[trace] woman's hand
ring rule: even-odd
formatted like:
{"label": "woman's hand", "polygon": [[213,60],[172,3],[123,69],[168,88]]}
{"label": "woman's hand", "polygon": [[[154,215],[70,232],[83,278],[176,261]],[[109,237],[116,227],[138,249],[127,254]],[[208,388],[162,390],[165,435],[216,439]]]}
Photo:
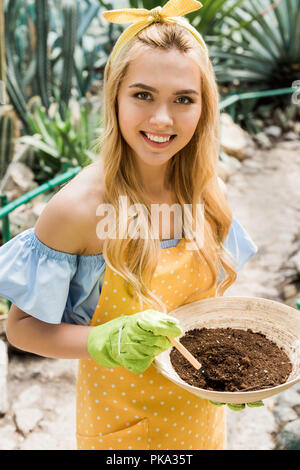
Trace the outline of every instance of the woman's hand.
{"label": "woman's hand", "polygon": [[172,344],[167,337],[176,337],[180,335],[182,331],[176,319],[166,314],[153,310],[147,310],[130,316],[122,316],[93,328],[88,338],[88,351],[91,357],[99,364],[108,368],[119,366],[123,366],[134,373],[141,373],[149,367],[156,355],[168,349]]}

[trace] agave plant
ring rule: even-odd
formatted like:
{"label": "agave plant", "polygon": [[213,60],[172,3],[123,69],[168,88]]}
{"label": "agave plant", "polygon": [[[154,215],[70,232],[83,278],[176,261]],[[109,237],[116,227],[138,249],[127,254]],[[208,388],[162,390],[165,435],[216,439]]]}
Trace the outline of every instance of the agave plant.
{"label": "agave plant", "polygon": [[234,10],[231,16],[226,19],[228,31],[220,36],[217,43],[210,48],[216,74],[219,83],[246,82],[247,84],[254,83],[256,89],[261,88],[272,89],[276,88],[291,87],[293,82],[300,77],[300,0],[279,0],[275,1],[267,0],[254,0],[250,2],[245,2]]}
{"label": "agave plant", "polygon": [[35,173],[35,178],[38,182],[42,182],[54,176],[59,172],[63,170],[63,165],[66,161],[70,167],[79,165],[83,167],[95,160],[97,151],[97,146],[98,138],[102,131],[102,115],[99,106],[95,106],[90,102],[86,101],[81,104],[71,98],[68,109],[63,103],[63,119],[61,116],[58,103],[52,103],[48,114],[38,100],[32,104],[33,111],[32,116],[28,118],[31,135],[22,136],[18,140],[19,142],[31,145],[36,152],[36,159],[30,165]]}

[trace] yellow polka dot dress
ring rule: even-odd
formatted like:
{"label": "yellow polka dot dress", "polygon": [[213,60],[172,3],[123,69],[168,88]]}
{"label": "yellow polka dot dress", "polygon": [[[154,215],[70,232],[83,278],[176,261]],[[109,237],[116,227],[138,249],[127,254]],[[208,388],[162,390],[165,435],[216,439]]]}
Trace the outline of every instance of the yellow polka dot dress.
{"label": "yellow polka dot dress", "polygon": [[[77,387],[77,446],[79,450],[183,450],[191,449],[200,450],[224,449],[226,440],[225,407],[217,407],[181,388],[158,373],[153,364],[141,374],[135,374],[122,367],[107,369],[98,365],[93,359],[79,360]],[[182,238],[177,246],[166,249],[161,249],[159,262],[151,282],[151,289],[168,307],[168,312],[181,305],[203,298],[198,292],[210,283],[210,271],[205,261],[196,263],[192,251],[185,248],[186,239]],[[93,327],[123,315],[133,314],[140,311],[137,300],[128,296],[124,286],[124,280],[107,265],[102,290],[91,323]],[[204,296],[215,297],[215,287]]]}

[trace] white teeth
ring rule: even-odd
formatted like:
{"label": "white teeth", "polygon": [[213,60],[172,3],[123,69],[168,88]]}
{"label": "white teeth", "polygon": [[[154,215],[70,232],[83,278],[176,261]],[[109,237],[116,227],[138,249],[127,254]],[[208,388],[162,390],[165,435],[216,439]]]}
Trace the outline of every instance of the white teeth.
{"label": "white teeth", "polygon": [[167,137],[161,137],[155,136],[145,133],[148,139],[153,141],[163,143],[161,142],[166,142],[170,140],[171,136]]}

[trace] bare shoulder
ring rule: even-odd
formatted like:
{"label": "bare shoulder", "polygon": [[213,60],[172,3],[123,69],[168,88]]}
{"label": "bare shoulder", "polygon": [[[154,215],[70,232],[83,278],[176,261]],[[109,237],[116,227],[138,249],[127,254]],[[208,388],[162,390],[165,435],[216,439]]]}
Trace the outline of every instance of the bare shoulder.
{"label": "bare shoulder", "polygon": [[85,255],[102,253],[102,242],[96,237],[96,226],[99,219],[96,215],[96,209],[103,199],[104,189],[102,168],[100,162],[96,162],[86,167],[52,197],[37,220],[35,227],[35,234],[40,241],[51,248],[55,250],[72,254],[78,254]]}

